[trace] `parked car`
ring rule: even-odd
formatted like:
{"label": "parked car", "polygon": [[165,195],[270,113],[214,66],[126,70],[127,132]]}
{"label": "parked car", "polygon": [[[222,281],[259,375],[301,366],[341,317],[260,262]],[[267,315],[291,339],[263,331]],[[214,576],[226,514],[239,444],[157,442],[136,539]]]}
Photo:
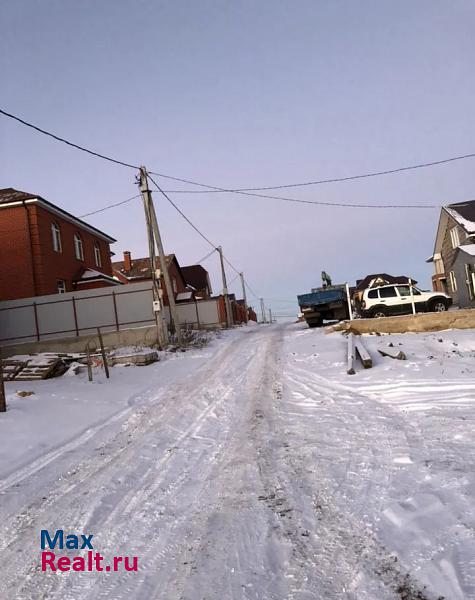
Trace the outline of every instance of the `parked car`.
{"label": "parked car", "polygon": [[[400,285],[388,285],[366,289],[363,294],[361,305],[361,316],[366,317],[382,317],[392,315],[412,314],[412,303],[410,285]],[[412,286],[412,291],[417,312],[439,312],[446,311],[452,303],[452,298],[447,294],[440,292],[426,292]]]}

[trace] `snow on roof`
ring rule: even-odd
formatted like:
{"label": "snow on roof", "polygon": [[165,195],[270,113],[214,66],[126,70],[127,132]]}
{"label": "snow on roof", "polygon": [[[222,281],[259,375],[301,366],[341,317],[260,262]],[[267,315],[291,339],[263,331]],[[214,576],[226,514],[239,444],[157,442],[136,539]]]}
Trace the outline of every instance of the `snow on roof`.
{"label": "snow on roof", "polygon": [[470,244],[466,245],[458,246],[458,249],[472,256],[475,256],[475,244]]}
{"label": "snow on roof", "polygon": [[88,267],[77,281],[78,285],[82,282],[94,280],[99,279],[105,279],[112,282],[116,283],[120,283],[118,279],[101,272],[95,270]]}
{"label": "snow on roof", "polygon": [[190,291],[186,291],[188,292],[182,292],[177,294],[176,299],[177,301],[184,300],[188,300],[192,298],[192,292]]}
{"label": "snow on roof", "polygon": [[97,271],[89,268],[85,270],[81,277],[81,279],[87,279],[93,277],[99,277],[103,275],[105,275],[104,274]]}
{"label": "snow on roof", "polygon": [[475,221],[464,217],[461,213],[462,208],[460,206],[458,209],[454,206],[449,206],[444,208],[452,218],[469,233],[475,233]]}

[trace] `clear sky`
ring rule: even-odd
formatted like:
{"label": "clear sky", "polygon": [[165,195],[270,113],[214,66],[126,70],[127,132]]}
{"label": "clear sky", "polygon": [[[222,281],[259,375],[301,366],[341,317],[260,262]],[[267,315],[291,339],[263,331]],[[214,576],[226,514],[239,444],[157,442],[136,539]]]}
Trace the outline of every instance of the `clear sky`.
{"label": "clear sky", "polygon": [[[345,176],[475,152],[475,3],[471,0],[326,0],[197,1],[121,0],[19,0],[1,3],[0,65],[2,72],[1,108],[81,144],[155,171],[225,187],[254,187]],[[280,313],[295,312],[294,296],[320,284],[320,272],[324,268],[336,282],[350,281],[376,271],[411,275],[428,288],[432,269],[424,261],[432,252],[439,210],[352,209],[302,205],[226,194],[172,194],[175,201],[209,238],[222,246],[232,262],[244,272],[254,290]],[[135,195],[135,172],[79,153],[0,116],[0,186],[34,192],[78,215]],[[444,204],[475,198],[475,158],[438,167],[372,179],[282,191],[282,195],[334,202]],[[119,240],[113,247],[119,259],[123,249],[138,257],[147,253],[141,202],[137,200],[87,219]],[[164,199],[154,194],[166,252],[175,252],[182,265],[196,262],[210,249]],[[220,290],[216,255],[206,261],[215,291]],[[183,185],[160,179],[165,189],[189,189]]]}

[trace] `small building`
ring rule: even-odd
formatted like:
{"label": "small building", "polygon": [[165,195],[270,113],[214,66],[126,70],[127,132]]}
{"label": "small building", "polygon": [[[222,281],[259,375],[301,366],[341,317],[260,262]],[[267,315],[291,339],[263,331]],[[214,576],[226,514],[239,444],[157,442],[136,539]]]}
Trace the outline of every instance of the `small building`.
{"label": "small building", "polygon": [[432,283],[434,291],[439,291],[447,293],[452,296],[454,304],[462,308],[475,306],[475,200],[452,204],[442,208],[440,214],[433,254],[426,261],[434,264],[434,272],[432,276]]}
{"label": "small building", "polygon": [[117,240],[88,224],[38,195],[10,188],[0,189],[0,301],[9,300],[115,285],[119,285],[118,281],[113,278],[110,245]]}
{"label": "small building", "polygon": [[[123,256],[123,261],[117,261],[112,263],[114,275],[121,283],[125,284],[134,283],[152,280],[152,275],[149,257],[133,259],[130,251],[124,251]],[[166,255],[167,265],[174,293],[175,300],[185,300],[189,291],[181,268],[174,254]],[[160,281],[160,286],[163,291],[163,302],[165,306],[169,304],[163,276],[161,274]],[[160,264],[157,258],[157,267]]]}
{"label": "small building", "polygon": [[187,286],[191,287],[195,292],[195,296],[197,300],[210,298],[212,294],[212,290],[208,271],[200,265],[188,265],[180,268],[185,279]]}

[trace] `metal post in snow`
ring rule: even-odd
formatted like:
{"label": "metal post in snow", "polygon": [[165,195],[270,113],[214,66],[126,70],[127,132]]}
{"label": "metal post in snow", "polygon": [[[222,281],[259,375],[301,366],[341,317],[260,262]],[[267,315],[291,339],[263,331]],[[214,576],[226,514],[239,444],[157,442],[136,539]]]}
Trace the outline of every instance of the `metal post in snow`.
{"label": "metal post in snow", "polygon": [[416,310],[413,292],[413,283],[411,278],[409,278],[410,296],[411,297],[412,311],[414,315],[416,314]]}
{"label": "metal post in snow", "polygon": [[1,355],[0,356],[0,412],[6,412],[7,409],[6,404],[6,395],[5,391],[3,375],[3,371]]}
{"label": "metal post in snow", "polygon": [[346,291],[348,307],[349,315],[350,320],[353,320],[353,313],[351,303],[349,287],[348,283],[346,283]]}

